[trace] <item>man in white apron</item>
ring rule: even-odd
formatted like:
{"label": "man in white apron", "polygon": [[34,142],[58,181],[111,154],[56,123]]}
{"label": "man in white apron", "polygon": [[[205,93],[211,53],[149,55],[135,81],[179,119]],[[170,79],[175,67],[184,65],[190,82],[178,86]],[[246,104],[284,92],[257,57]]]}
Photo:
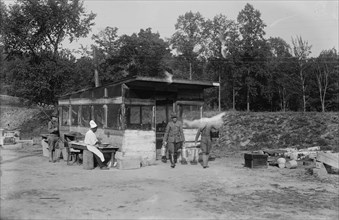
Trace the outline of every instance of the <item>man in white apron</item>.
{"label": "man in white apron", "polygon": [[90,130],[86,133],[85,137],[84,142],[87,146],[87,149],[93,153],[96,160],[100,169],[104,170],[108,170],[109,169],[104,163],[105,159],[103,154],[97,147],[97,146],[100,142],[97,138],[95,133],[97,130],[97,125],[92,119],[90,122]]}

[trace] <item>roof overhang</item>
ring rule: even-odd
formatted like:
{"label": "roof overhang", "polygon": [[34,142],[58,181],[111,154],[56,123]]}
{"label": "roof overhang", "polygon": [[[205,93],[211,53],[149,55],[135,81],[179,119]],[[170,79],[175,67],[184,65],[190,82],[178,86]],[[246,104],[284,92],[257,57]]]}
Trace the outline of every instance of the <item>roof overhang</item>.
{"label": "roof overhang", "polygon": [[142,76],[133,76],[135,77],[130,77],[119,80],[112,83],[106,84],[98,87],[86,88],[76,91],[65,94],[58,97],[60,99],[68,99],[71,95],[84,92],[90,90],[96,89],[102,87],[107,87],[119,84],[125,84],[130,87],[147,88],[151,90],[168,90],[191,89],[205,89],[209,88],[218,87],[219,83],[208,81],[187,80],[183,79],[174,79],[170,81],[165,78],[146,77]]}
{"label": "roof overhang", "polygon": [[203,89],[215,87],[219,86],[219,83],[215,83],[207,81],[186,80],[182,79],[174,79],[170,81],[164,78],[142,77],[136,77],[125,82],[126,86],[137,87],[144,87],[153,88],[156,90],[166,90],[170,88],[175,89]]}

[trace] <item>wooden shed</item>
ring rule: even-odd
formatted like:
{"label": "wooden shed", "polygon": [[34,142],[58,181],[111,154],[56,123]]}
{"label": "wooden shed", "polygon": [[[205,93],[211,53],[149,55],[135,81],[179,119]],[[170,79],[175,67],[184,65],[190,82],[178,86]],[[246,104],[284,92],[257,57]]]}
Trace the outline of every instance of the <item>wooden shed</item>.
{"label": "wooden shed", "polygon": [[[140,156],[144,160],[152,162],[157,159],[160,153],[161,144],[167,122],[170,120],[170,115],[173,111],[177,113],[179,120],[185,119],[189,120],[193,120],[201,118],[203,109],[204,99],[204,89],[219,86],[214,82],[201,81],[181,80],[175,79],[169,84],[166,79],[136,76],[128,78],[106,85],[78,91],[61,96],[58,101],[60,128],[61,137],[63,138],[63,134],[71,132],[78,132],[85,134],[89,128],[89,121],[94,120],[98,126],[97,135],[99,139],[116,147],[127,156]],[[193,128],[184,127],[185,136],[187,141],[193,141],[197,130]]]}

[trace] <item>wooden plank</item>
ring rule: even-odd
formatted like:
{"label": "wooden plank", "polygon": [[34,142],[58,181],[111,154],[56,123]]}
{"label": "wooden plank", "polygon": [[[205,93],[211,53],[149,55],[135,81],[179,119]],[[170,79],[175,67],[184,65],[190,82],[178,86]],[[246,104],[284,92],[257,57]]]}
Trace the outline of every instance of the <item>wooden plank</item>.
{"label": "wooden plank", "polygon": [[114,98],[95,98],[91,99],[87,98],[75,98],[67,100],[60,100],[58,101],[59,105],[85,105],[102,104],[121,104],[122,102],[122,97],[118,97]]}
{"label": "wooden plank", "polygon": [[333,167],[339,169],[339,156],[338,154],[326,153],[322,152],[318,152],[317,155],[316,160],[323,163]]}
{"label": "wooden plank", "polygon": [[151,106],[155,105],[155,100],[150,99],[146,99],[130,98],[125,98],[124,101],[125,104],[143,105]]}
{"label": "wooden plank", "polygon": [[183,100],[180,100],[176,101],[176,104],[189,105],[196,105],[201,106],[205,103],[202,101],[195,101]]}

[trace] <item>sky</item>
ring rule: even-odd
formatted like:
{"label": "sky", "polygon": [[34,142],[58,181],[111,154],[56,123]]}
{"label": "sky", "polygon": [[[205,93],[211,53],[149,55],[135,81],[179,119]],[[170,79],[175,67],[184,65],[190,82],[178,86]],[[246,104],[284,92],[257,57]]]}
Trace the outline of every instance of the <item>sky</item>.
{"label": "sky", "polygon": [[210,19],[219,14],[223,14],[229,19],[236,20],[239,13],[244,7],[248,3],[261,12],[261,18],[267,26],[265,29],[266,34],[266,38],[273,37],[280,37],[285,40],[288,44],[292,45],[291,37],[301,36],[303,40],[308,42],[312,47],[310,57],[316,57],[324,49],[328,50],[334,48],[338,49],[339,17],[338,19],[339,4],[338,0],[319,1],[311,0],[305,0],[301,1],[293,0],[266,0],[262,1],[256,0],[245,1],[227,0],[221,0],[217,1],[209,0],[184,0],[180,1],[156,0],[151,1],[141,0],[136,1],[132,0],[126,0],[122,1],[114,0],[84,0],[84,6],[86,11],[96,13],[95,24],[87,38],[71,43],[65,42],[63,46],[70,49],[78,49],[80,45],[89,46],[92,42],[91,38],[92,34],[96,34],[108,26],[118,28],[118,35],[137,33],[142,29],[152,28],[152,32],[158,32],[163,39],[168,38],[175,32],[175,25],[179,16],[184,14],[189,11],[198,12],[206,19]]}

